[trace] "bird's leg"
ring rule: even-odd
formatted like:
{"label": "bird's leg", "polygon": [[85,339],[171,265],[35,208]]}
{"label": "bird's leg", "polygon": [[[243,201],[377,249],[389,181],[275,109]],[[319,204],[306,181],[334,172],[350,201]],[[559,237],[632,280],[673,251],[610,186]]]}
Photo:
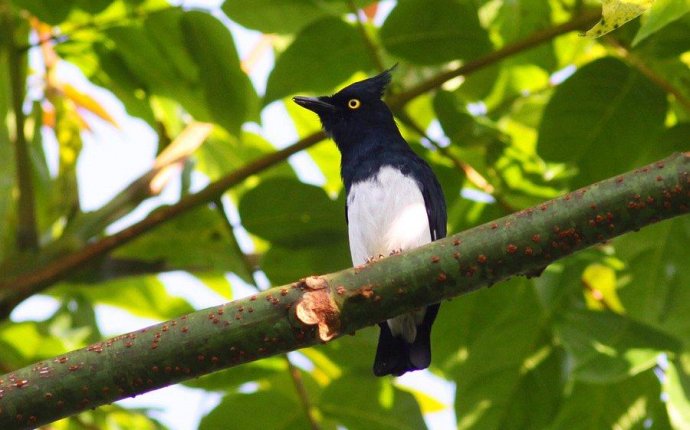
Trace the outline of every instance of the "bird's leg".
{"label": "bird's leg", "polygon": [[397,255],[402,253],[403,252],[402,248],[398,248],[396,249],[392,249],[394,250],[390,251],[389,256]]}

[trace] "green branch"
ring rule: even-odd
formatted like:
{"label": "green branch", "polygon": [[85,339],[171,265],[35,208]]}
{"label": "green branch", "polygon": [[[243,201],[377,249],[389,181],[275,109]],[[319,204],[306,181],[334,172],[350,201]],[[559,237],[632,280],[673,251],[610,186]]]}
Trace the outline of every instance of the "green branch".
{"label": "green branch", "polygon": [[[119,247],[168,220],[184,212],[217,199],[228,189],[240,183],[252,175],[278,164],[294,154],[310,147],[323,140],[326,135],[322,132],[316,132],[283,149],[256,160],[212,183],[197,193],[189,195],[173,205],[158,209],[143,220],[119,232],[101,239],[79,250],[49,262],[31,271],[0,281],[0,320],[6,319],[13,308],[20,302],[57,281],[65,278],[95,259]],[[565,23],[533,34],[522,41],[504,47],[487,56],[448,72],[444,72],[424,82],[409,90],[390,97],[388,101],[393,110],[401,109],[405,104],[423,93],[438,88],[446,81],[461,75],[467,75],[497,62],[509,56],[532,48],[565,33],[584,27],[597,18],[598,14],[588,12]]]}
{"label": "green branch", "polygon": [[25,58],[18,50],[16,45],[15,24],[12,7],[7,0],[0,2],[0,20],[3,31],[2,37],[5,41],[8,52],[8,68],[10,78],[12,109],[14,116],[14,137],[13,141],[17,181],[19,191],[18,204],[17,235],[16,240],[19,251],[30,250],[36,250],[38,246],[38,236],[36,220],[32,171],[25,131],[25,116],[23,112],[23,104],[25,92],[25,79],[26,75],[24,66]]}
{"label": "green branch", "polygon": [[0,429],[32,428],[84,410],[163,387],[225,368],[327,341],[421,306],[452,298],[517,275],[532,273],[574,252],[659,221],[690,212],[690,153],[678,154],[636,170],[567,194],[561,197],[408,252],[335,273],[307,278],[289,285],[273,288],[250,297],[207,309],[92,345],[86,348],[28,366],[0,377]]}

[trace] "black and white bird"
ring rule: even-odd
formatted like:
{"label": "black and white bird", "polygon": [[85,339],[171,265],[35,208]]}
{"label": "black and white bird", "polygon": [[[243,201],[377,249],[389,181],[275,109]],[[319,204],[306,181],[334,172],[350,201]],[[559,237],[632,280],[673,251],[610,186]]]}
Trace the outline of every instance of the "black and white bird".
{"label": "black and white bird", "polygon": [[[395,252],[411,249],[444,237],[446,233],[446,206],[441,188],[429,165],[412,150],[402,136],[388,107],[381,99],[391,79],[390,69],[376,76],[350,85],[331,96],[292,98],[297,104],[318,114],[325,131],[335,142],[341,154],[341,174],[346,193],[346,219],[348,226],[350,248],[353,264],[360,265],[379,255],[387,256]],[[390,374],[399,376],[409,371],[427,368],[431,360],[430,332],[439,308],[439,303],[420,310],[393,318],[379,324],[380,333],[373,371],[378,376]]]}

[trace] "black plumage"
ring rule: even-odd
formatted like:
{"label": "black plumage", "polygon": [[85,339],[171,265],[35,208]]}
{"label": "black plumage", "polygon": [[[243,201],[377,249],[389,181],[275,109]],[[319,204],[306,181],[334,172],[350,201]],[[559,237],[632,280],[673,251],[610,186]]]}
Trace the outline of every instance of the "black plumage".
{"label": "black plumage", "polygon": [[[446,206],[441,188],[429,165],[411,149],[400,133],[389,108],[382,100],[382,96],[391,78],[390,70],[376,76],[355,83],[330,96],[293,98],[296,103],[317,113],[324,129],[335,142],[341,154],[341,174],[347,197],[346,215],[354,264],[361,264],[368,258],[418,246],[446,236]],[[431,328],[439,308],[437,303],[420,312],[408,314],[380,323],[380,336],[373,371],[378,376],[389,374],[396,375],[428,367],[431,360],[430,337]]]}

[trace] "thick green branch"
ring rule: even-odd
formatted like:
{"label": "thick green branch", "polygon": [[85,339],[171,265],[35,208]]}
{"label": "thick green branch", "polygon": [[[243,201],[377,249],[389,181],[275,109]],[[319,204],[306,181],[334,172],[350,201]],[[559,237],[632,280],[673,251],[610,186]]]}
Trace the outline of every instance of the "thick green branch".
{"label": "thick green branch", "polygon": [[690,153],[676,155],[628,173],[570,193],[564,196],[469,230],[406,253],[389,257],[370,264],[322,276],[307,278],[289,285],[274,288],[247,298],[197,312],[118,337],[0,376],[0,429],[32,428],[89,408],[146,392],[214,371],[326,341],[422,306],[454,297],[520,274],[531,273],[573,252],[662,220],[690,212]]}
{"label": "thick green branch", "polygon": [[[241,182],[250,176],[284,161],[290,156],[323,140],[326,135],[322,132],[317,132],[302,139],[290,146],[252,162],[211,184],[199,192],[188,196],[173,205],[159,209],[143,220],[118,233],[108,236],[81,249],[44,265],[32,271],[0,282],[0,320],[6,319],[13,308],[24,299],[44,289],[53,283],[66,277],[86,264],[180,214],[197,206],[211,202],[220,197],[227,189]],[[588,12],[568,22],[534,34],[521,41],[503,48],[487,56],[453,70],[441,74],[411,89],[390,98],[389,103],[394,110],[402,108],[405,104],[423,93],[437,88],[447,81],[461,75],[466,75],[493,64],[509,56],[532,48],[565,33],[581,28],[596,19],[598,15]]]}

